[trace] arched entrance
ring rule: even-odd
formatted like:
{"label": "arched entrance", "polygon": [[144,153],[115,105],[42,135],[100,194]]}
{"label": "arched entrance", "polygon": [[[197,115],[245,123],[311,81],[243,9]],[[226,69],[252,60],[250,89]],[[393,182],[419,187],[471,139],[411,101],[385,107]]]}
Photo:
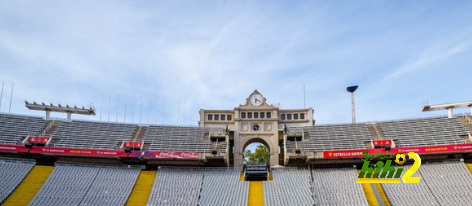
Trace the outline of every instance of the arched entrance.
{"label": "arched entrance", "polygon": [[245,142],[242,148],[243,148],[243,164],[246,165],[269,165],[270,163],[270,147],[268,143],[262,139],[260,138],[252,138]]}
{"label": "arched entrance", "polygon": [[267,148],[269,152],[270,166],[278,165],[279,163],[278,137],[274,135],[268,136],[270,135],[241,135],[235,134],[234,155],[234,167],[242,167],[244,162],[244,152],[247,147],[253,143],[259,143],[263,144]]}

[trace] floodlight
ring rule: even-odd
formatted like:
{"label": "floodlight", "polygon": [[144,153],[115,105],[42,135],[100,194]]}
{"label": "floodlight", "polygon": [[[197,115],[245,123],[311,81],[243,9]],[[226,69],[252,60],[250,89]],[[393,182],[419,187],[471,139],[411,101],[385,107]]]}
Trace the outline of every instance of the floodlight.
{"label": "floodlight", "polygon": [[355,92],[357,90],[358,86],[359,85],[357,85],[353,86],[347,87],[347,91],[351,93]]}
{"label": "floodlight", "polygon": [[352,123],[354,124],[356,123],[355,112],[355,107],[354,92],[357,90],[358,86],[358,85],[353,85],[355,86],[350,86],[345,89],[350,93],[351,93],[351,101],[352,117]]}

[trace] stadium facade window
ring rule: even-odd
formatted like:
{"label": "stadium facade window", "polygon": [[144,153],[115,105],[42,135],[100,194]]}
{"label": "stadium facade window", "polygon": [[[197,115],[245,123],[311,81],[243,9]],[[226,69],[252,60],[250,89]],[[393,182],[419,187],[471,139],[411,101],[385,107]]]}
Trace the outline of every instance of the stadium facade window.
{"label": "stadium facade window", "polygon": [[254,118],[259,118],[259,113],[258,112],[254,112]]}
{"label": "stadium facade window", "polygon": [[287,114],[287,120],[292,120],[292,114]]}
{"label": "stadium facade window", "polygon": [[286,119],[286,115],[285,114],[281,114],[281,120],[285,120]]}
{"label": "stadium facade window", "polygon": [[271,112],[267,112],[266,115],[267,118],[271,118]]}
{"label": "stadium facade window", "polygon": [[248,112],[247,114],[248,118],[252,118],[252,112]]}
{"label": "stadium facade window", "polygon": [[299,118],[298,114],[293,114],[293,116],[294,120],[298,120],[298,116]]}
{"label": "stadium facade window", "polygon": [[226,116],[225,115],[221,115],[221,118],[219,118],[223,121],[225,121],[226,120]]}
{"label": "stadium facade window", "polygon": [[230,121],[232,120],[232,115],[227,115],[227,120]]}
{"label": "stadium facade window", "polygon": [[210,121],[214,120],[213,119],[213,115],[212,114],[208,114],[207,119]]}
{"label": "stadium facade window", "polygon": [[263,112],[260,113],[260,118],[265,118],[265,113]]}
{"label": "stadium facade window", "polygon": [[219,121],[219,115],[214,115],[214,119],[215,121]]}
{"label": "stadium facade window", "polygon": [[241,113],[241,118],[246,118],[246,113],[244,112]]}
{"label": "stadium facade window", "polygon": [[300,119],[303,119],[301,120],[305,119],[305,114],[303,113],[300,114]]}

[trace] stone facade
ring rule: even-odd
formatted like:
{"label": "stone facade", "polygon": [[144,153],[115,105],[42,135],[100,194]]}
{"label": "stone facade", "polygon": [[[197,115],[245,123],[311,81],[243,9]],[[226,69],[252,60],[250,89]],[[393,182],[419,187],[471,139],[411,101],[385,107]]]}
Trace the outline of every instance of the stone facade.
{"label": "stone facade", "polygon": [[234,166],[238,167],[242,166],[243,160],[243,151],[250,143],[258,142],[267,146],[270,151],[270,166],[279,165],[280,153],[283,149],[282,141],[283,143],[283,129],[284,125],[295,127],[309,126],[313,126],[313,114],[314,112],[312,108],[304,109],[298,109],[282,110],[275,106],[266,102],[266,98],[256,90],[247,98],[244,104],[241,104],[232,110],[200,110],[200,116],[199,127],[228,127],[232,134],[230,138],[234,144],[232,148],[234,156]]}

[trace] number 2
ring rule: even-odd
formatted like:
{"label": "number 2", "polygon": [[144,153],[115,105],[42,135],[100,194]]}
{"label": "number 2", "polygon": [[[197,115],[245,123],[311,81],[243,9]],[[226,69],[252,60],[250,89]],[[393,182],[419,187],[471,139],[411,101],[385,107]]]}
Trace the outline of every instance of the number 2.
{"label": "number 2", "polygon": [[403,175],[402,181],[405,183],[419,183],[421,177],[411,177],[419,168],[421,164],[421,159],[418,154],[417,154],[413,152],[409,152],[408,154],[408,158],[410,159],[414,159],[415,161],[411,168]]}

